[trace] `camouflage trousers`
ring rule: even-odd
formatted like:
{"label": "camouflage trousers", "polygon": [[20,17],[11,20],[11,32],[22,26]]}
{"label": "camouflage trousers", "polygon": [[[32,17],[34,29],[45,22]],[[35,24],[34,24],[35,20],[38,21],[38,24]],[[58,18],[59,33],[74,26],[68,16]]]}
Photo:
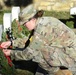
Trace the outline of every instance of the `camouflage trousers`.
{"label": "camouflage trousers", "polygon": [[76,71],[75,72],[74,70],[73,75],[76,75]]}
{"label": "camouflage trousers", "polygon": [[74,75],[76,75],[76,64],[69,68],[69,70],[73,72],[71,73]]}

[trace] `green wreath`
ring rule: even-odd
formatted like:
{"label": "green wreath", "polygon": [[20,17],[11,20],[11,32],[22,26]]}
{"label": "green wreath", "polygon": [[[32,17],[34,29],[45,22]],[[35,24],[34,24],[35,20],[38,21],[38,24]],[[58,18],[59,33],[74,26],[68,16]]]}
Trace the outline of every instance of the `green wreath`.
{"label": "green wreath", "polygon": [[[15,68],[12,62],[12,66],[11,66],[8,64],[8,61],[3,52],[2,52],[2,49],[0,49],[0,72],[2,75],[15,75],[16,72]],[[6,31],[9,31],[9,32],[11,31],[12,38],[16,39],[16,38],[23,38],[27,36],[31,33],[26,29],[26,27],[24,27],[23,25],[17,25],[16,20],[15,20],[12,22],[11,30],[10,30],[10,28],[6,29]],[[9,40],[7,36],[7,33],[5,32],[2,33],[2,39],[1,42],[7,41],[8,40]],[[10,30],[10,31],[9,30]]]}

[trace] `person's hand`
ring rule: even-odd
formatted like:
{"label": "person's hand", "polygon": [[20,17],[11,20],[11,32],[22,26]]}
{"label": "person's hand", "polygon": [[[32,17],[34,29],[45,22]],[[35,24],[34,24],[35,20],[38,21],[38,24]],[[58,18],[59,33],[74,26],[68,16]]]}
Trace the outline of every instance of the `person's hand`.
{"label": "person's hand", "polygon": [[2,42],[1,45],[2,48],[8,48],[11,44],[11,42],[9,41],[5,42]]}
{"label": "person's hand", "polygon": [[10,56],[11,50],[9,49],[4,49],[2,50],[3,52],[6,56]]}

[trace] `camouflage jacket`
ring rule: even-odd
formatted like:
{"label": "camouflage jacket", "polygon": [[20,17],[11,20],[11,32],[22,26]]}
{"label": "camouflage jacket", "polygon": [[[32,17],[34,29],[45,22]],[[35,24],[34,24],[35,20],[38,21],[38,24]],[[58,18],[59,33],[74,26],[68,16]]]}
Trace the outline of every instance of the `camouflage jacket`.
{"label": "camouflage jacket", "polygon": [[[11,57],[12,57],[17,60],[28,60],[32,59],[33,61],[38,62],[40,66],[49,72],[56,72],[59,68],[60,66],[64,66],[69,68],[73,66],[76,60],[76,36],[74,32],[68,27],[57,19],[52,17],[43,17],[39,19],[38,18],[37,24],[36,22],[37,26],[35,30],[32,42],[30,44],[25,50],[21,51],[12,51],[11,53]],[[15,46],[15,43],[19,41],[17,40],[16,39],[13,45]]]}

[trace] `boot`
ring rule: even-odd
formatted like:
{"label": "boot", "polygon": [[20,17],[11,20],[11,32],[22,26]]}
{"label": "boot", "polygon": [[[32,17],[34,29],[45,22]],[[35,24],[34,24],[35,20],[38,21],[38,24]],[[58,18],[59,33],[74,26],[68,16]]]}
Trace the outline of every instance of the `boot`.
{"label": "boot", "polygon": [[60,70],[56,72],[55,75],[73,75],[71,71],[69,70]]}

